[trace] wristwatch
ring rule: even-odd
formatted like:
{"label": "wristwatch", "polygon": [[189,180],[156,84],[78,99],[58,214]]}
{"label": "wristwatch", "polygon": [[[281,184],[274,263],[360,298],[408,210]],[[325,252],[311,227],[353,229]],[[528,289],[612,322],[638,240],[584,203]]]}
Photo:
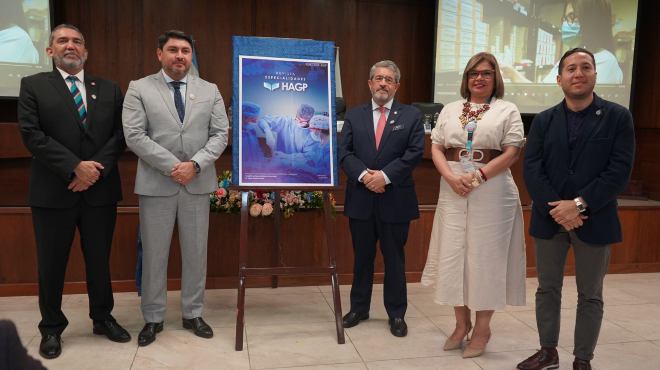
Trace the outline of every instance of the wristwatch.
{"label": "wristwatch", "polygon": [[584,204],[580,199],[579,197],[576,197],[574,200],[576,207],[579,213],[583,213],[587,210]]}
{"label": "wristwatch", "polygon": [[195,169],[195,171],[198,175],[201,171],[201,168],[199,164],[195,161],[194,160],[190,160],[190,161],[193,165]]}

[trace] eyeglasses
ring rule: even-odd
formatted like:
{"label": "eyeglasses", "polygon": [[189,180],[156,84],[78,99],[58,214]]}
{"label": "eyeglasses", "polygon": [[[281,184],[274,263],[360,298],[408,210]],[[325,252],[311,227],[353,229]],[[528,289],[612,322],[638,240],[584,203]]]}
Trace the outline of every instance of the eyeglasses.
{"label": "eyeglasses", "polygon": [[468,75],[469,79],[476,79],[480,74],[482,78],[487,79],[489,80],[494,78],[495,72],[496,71],[490,70],[486,70],[484,71],[472,71],[468,72]]}
{"label": "eyeglasses", "polygon": [[387,76],[378,75],[376,76],[375,76],[371,79],[379,83],[384,81],[385,82],[388,84],[393,84],[397,82],[391,77]]}

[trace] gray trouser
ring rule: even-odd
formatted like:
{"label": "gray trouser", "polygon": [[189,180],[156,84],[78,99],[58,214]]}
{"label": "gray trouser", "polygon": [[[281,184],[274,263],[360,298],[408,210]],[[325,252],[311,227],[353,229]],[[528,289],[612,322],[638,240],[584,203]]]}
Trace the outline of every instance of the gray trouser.
{"label": "gray trouser", "polygon": [[603,299],[602,294],[604,277],[606,273],[610,255],[610,246],[590,244],[581,241],[574,232],[568,232],[563,229],[550,239],[543,239],[535,238],[536,250],[536,262],[539,286],[536,293],[536,317],[541,347],[557,347],[560,329],[561,295],[565,262],[569,246],[573,246],[575,261],[576,282],[578,294],[578,300],[574,339],[574,357],[585,360],[591,360],[597,342],[603,315]]}
{"label": "gray trouser", "polygon": [[140,196],[140,228],[143,245],[142,298],[141,307],[145,322],[160,322],[164,320],[167,302],[167,270],[170,246],[175,222],[178,226],[178,237],[180,245],[182,263],[181,282],[181,303],[182,317],[188,319],[202,316],[207,263],[207,247],[210,204],[208,194],[190,194],[182,186],[178,194],[171,196]]}

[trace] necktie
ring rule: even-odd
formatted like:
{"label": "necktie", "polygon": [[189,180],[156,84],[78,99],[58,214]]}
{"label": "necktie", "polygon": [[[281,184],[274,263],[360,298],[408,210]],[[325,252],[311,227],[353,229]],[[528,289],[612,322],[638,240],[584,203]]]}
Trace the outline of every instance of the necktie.
{"label": "necktie", "polygon": [[87,114],[80,90],[77,88],[76,81],[79,81],[76,76],[70,75],[65,79],[71,83],[70,91],[73,97],[75,105],[80,117],[82,122],[82,125],[86,130],[87,126],[86,118]]}
{"label": "necktie", "polygon": [[382,136],[387,118],[385,112],[386,108],[383,106],[381,106],[378,108],[380,112],[380,116],[378,121],[375,135],[376,143],[376,149],[378,149]]}
{"label": "necktie", "polygon": [[180,87],[183,83],[184,82],[177,81],[173,81],[169,83],[173,86],[174,90],[174,101],[177,112],[181,122],[181,124],[183,124],[185,113],[185,108],[182,96],[180,89]]}

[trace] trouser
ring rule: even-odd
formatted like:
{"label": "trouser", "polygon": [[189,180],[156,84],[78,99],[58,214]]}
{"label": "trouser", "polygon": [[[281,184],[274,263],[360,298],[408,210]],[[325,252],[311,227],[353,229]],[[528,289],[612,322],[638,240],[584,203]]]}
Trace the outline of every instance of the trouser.
{"label": "trouser", "polygon": [[384,289],[384,304],[389,318],[404,318],[407,307],[407,295],[405,269],[405,259],[404,246],[408,237],[409,222],[397,223],[385,223],[374,217],[368,220],[348,219],[353,243],[354,257],[353,281],[351,291],[351,311],[360,313],[369,312],[373,285],[374,264],[376,253],[376,245],[379,240],[385,266]]}
{"label": "trouser", "polygon": [[541,347],[557,347],[560,329],[561,295],[565,262],[569,246],[573,246],[575,261],[576,282],[578,294],[578,300],[574,339],[574,356],[580,359],[587,360],[592,360],[600,329],[603,315],[603,281],[607,270],[611,249],[609,245],[598,245],[586,243],[580,240],[574,232],[568,232],[563,229],[549,239],[543,239],[535,238],[536,250],[536,262],[539,286],[536,293],[536,315]]}
{"label": "trouser", "polygon": [[181,281],[181,308],[183,318],[189,319],[202,316],[207,267],[207,249],[210,202],[207,194],[190,194],[182,186],[178,194],[171,196],[140,196],[140,229],[143,247],[142,292],[141,309],[146,322],[164,322],[167,303],[167,269],[174,225],[178,224],[178,235],[180,244],[182,264]]}
{"label": "trouser", "polygon": [[112,320],[111,312],[114,305],[109,266],[110,253],[116,218],[116,204],[104,206],[90,206],[82,200],[72,208],[54,208],[32,207],[32,214],[37,250],[39,285],[39,303],[42,319],[39,325],[40,334],[61,334],[69,323],[61,309],[62,297],[66,268],[76,229],[79,230],[81,247],[85,264],[85,272],[89,303],[89,317],[95,321]]}

